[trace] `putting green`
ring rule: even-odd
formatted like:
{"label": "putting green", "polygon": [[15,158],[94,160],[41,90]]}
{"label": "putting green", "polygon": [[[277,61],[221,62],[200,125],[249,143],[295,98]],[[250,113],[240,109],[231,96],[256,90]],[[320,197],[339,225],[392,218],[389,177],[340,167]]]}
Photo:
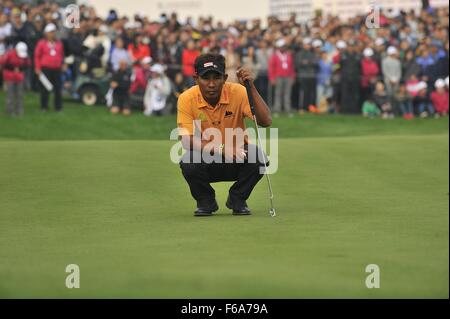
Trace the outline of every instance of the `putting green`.
{"label": "putting green", "polygon": [[[264,179],[258,185],[248,203],[255,214],[243,217],[232,216],[224,206],[229,183],[215,184],[220,209],[215,217],[193,218],[194,203],[177,166],[169,161],[170,141],[0,141],[0,298],[43,297],[243,298],[355,297],[359,298],[424,297],[448,298],[449,263],[448,133],[423,136],[376,136],[333,138],[284,139],[280,141],[279,171],[272,178],[278,217],[272,219],[268,214],[267,186]],[[69,264],[78,264],[81,272],[81,289],[67,289],[65,267]],[[365,267],[369,264],[378,264],[381,272],[381,289],[367,289]]]}

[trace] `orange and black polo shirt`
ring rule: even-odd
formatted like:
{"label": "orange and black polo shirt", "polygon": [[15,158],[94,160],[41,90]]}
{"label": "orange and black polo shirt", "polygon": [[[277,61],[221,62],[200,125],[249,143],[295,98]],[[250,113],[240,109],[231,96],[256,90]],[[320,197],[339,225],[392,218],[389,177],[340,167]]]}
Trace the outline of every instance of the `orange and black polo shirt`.
{"label": "orange and black polo shirt", "polygon": [[226,82],[223,87],[218,105],[214,107],[208,104],[202,96],[199,86],[197,85],[184,92],[179,96],[178,103],[177,123],[180,137],[182,135],[195,135],[198,128],[193,126],[195,120],[201,121],[201,132],[205,132],[207,128],[216,128],[220,130],[224,140],[225,136],[225,128],[239,128],[246,129],[244,121],[245,117],[253,119],[246,90],[246,88],[240,84],[236,83]]}

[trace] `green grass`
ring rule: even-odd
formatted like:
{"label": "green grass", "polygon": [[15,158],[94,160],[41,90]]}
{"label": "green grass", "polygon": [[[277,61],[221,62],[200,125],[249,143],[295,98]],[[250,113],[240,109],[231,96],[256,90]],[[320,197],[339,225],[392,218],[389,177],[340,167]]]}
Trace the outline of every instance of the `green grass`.
{"label": "green grass", "polygon": [[[176,116],[146,118],[138,111],[128,118],[111,115],[105,106],[88,107],[66,100],[64,111],[60,114],[53,111],[44,114],[39,112],[38,97],[34,94],[28,94],[25,98],[26,112],[25,116],[18,118],[5,116],[3,113],[0,117],[0,139],[41,140],[162,140],[168,140],[171,130],[176,127]],[[407,135],[442,134],[448,132],[448,118],[434,119],[417,119],[410,121],[406,121],[401,118],[390,120],[383,120],[379,119],[371,120],[359,116],[325,115],[321,116],[313,115],[306,115],[292,118],[282,117],[274,119],[273,126],[279,128],[279,138],[312,137],[334,137],[380,135]],[[4,95],[0,93],[0,105],[5,105]]]}
{"label": "green grass", "polygon": [[[67,107],[63,114],[40,114],[29,107],[24,118],[0,117],[0,276],[0,298],[56,297],[199,298],[433,298],[448,298],[449,263],[449,186],[448,119],[405,121],[367,120],[355,117],[332,116],[277,119],[275,123],[280,129],[279,170],[272,178],[278,217],[272,219],[268,213],[267,187],[264,180],[258,184],[248,203],[255,214],[241,217],[232,216],[224,206],[229,183],[215,184],[220,210],[211,218],[192,218],[194,204],[178,166],[170,162],[168,154],[172,144],[166,137],[173,126],[174,118],[113,117],[100,108],[90,110],[74,104]],[[72,263],[79,264],[81,271],[81,289],[65,289],[65,266]],[[381,289],[365,288],[365,266],[375,263],[381,268]],[[300,139],[294,136],[318,136]]]}

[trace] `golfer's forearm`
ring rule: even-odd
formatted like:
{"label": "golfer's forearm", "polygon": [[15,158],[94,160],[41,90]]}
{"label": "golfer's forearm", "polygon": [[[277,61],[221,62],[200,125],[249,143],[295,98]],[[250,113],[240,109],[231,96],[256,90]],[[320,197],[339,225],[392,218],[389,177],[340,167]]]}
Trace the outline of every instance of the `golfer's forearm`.
{"label": "golfer's forearm", "polygon": [[258,124],[259,125],[263,127],[267,127],[271,125],[272,124],[272,120],[270,110],[266,103],[259,93],[254,84],[251,87],[251,93],[253,97],[255,110],[255,113]]}

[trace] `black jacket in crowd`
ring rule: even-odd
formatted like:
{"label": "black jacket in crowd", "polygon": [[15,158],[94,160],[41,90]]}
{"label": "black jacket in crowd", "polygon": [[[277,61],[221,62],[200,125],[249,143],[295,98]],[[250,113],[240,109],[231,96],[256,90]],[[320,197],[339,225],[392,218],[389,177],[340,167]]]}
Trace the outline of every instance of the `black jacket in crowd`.
{"label": "black jacket in crowd", "polygon": [[114,90],[114,94],[117,95],[128,95],[131,84],[131,72],[128,70],[123,71],[119,70],[118,71],[114,73],[111,80],[118,83],[118,87]]}

